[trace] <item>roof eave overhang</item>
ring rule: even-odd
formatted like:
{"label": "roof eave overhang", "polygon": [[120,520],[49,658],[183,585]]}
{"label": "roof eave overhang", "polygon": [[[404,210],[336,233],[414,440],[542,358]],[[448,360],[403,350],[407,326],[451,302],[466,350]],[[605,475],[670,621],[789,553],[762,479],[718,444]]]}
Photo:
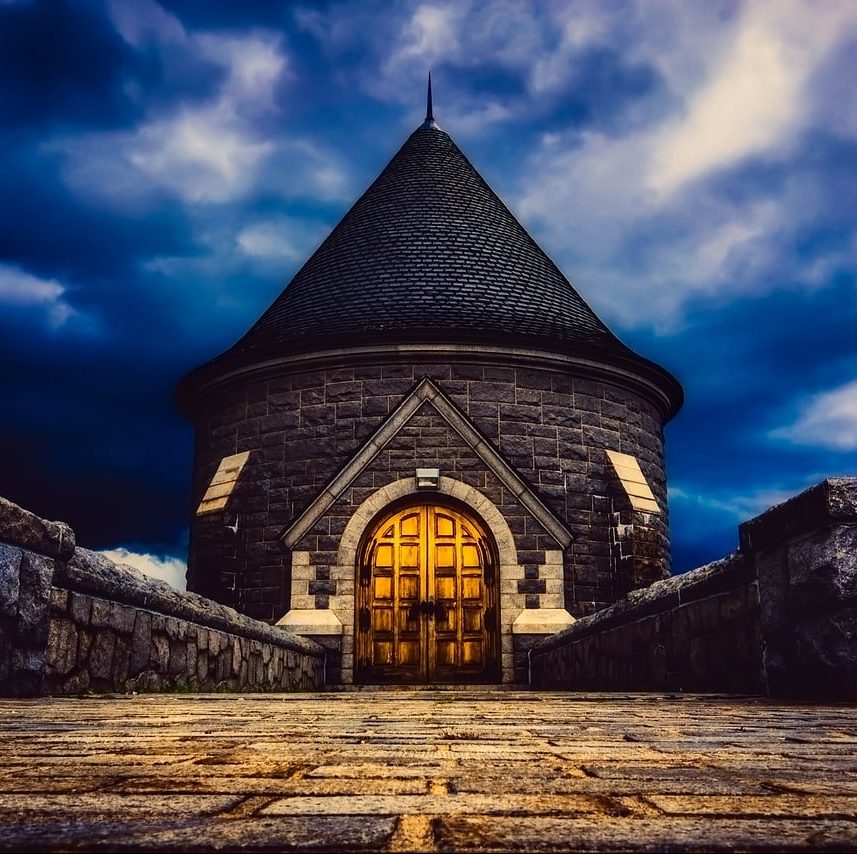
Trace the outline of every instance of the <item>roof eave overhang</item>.
{"label": "roof eave overhang", "polygon": [[361,364],[409,361],[420,362],[466,360],[494,364],[506,364],[566,371],[633,389],[657,406],[665,423],[678,412],[683,402],[683,391],[679,382],[668,371],[628,350],[624,352],[603,352],[590,346],[576,346],[555,341],[521,340],[513,345],[476,338],[454,341],[390,341],[366,344],[339,340],[334,346],[318,345],[314,348],[269,347],[243,351],[228,351],[187,375],[177,387],[176,402],[181,412],[191,421],[220,395],[254,382],[262,381],[290,372]]}

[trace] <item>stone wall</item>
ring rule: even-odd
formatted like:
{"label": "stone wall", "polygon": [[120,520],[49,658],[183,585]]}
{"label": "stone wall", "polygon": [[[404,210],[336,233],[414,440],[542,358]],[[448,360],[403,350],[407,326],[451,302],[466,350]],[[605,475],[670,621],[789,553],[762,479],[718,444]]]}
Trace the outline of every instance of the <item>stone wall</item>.
{"label": "stone wall", "polygon": [[[669,552],[661,412],[641,395],[616,385],[555,370],[466,363],[378,364],[283,374],[216,397],[207,412],[197,413],[193,496],[198,504],[223,457],[249,450],[250,457],[226,509],[196,517],[192,522],[189,587],[263,621],[276,621],[290,608],[291,556],[282,549],[279,537],[424,377],[430,378],[527,482],[538,497],[573,534],[573,542],[563,555],[566,606],[575,617],[592,613],[619,599],[629,589],[668,572]],[[443,474],[483,490],[496,492],[496,504],[508,515],[522,563],[536,567],[544,560],[543,531],[508,498],[466,447],[460,447],[444,425],[426,416],[380,455],[373,469],[349,493],[326,529],[318,531],[318,551],[334,552],[349,509],[357,506],[370,491],[424,464],[439,464]],[[619,573],[611,530],[615,514],[628,510],[613,483],[605,453],[609,448],[636,456],[662,510],[661,514],[635,514],[622,525],[644,524],[646,531],[624,555],[650,561],[643,574],[629,566]],[[329,595],[321,578],[315,595]],[[531,578],[533,590],[540,589],[539,578]],[[650,574],[653,557],[658,572]]]}
{"label": "stone wall", "polygon": [[765,644],[763,662],[771,694],[802,695],[857,699],[857,477],[830,478],[739,527],[741,548],[752,560],[762,595],[760,618]]}
{"label": "stone wall", "polygon": [[632,592],[626,599],[598,613],[582,619],[555,636],[537,643],[530,652],[532,685],[542,688],[571,688],[575,690],[678,691],[711,691],[737,693],[759,693],[765,691],[761,659],[762,642],[758,616],[758,590],[749,561],[737,553],[700,569],[656,583],[647,588]]}
{"label": "stone wall", "polygon": [[857,478],[831,478],[740,526],[740,549],[725,559],[635,592],[616,605],[583,619],[553,637],[536,643],[530,654],[531,682],[536,687],[581,690],[655,690],[722,691],[836,699],[857,699]]}
{"label": "stone wall", "polygon": [[263,691],[313,689],[324,685],[325,652],[312,642],[254,620],[195,594],[179,592],[166,583],[145,577],[132,568],[116,564],[101,555],[75,546],[73,531],[64,525],[43,520],[0,498],[0,693],[19,696],[114,691],[204,690]]}

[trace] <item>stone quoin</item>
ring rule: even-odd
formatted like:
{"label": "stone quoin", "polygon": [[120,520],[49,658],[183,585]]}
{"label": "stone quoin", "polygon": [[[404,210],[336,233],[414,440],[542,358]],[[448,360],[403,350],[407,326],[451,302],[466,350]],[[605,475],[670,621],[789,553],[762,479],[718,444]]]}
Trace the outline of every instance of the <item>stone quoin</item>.
{"label": "stone quoin", "polygon": [[427,117],[257,322],[233,347],[184,378],[176,398],[196,430],[188,588],[255,618],[287,627],[327,647],[329,682],[421,682],[522,681],[527,651],[539,640],[669,574],[669,541],[663,427],[682,405],[682,388],[669,372],[633,352],[616,338],[499,199],[432,115],[430,81]]}

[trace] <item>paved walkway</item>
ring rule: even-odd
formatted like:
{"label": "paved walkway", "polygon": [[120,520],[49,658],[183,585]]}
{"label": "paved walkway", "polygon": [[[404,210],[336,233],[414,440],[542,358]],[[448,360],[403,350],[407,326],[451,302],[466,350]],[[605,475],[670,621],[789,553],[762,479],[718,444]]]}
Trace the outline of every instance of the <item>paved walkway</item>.
{"label": "paved walkway", "polygon": [[123,850],[562,851],[857,850],[857,710],[841,706],[818,706],[707,696],[589,695],[477,689],[410,691],[362,691],[301,695],[182,695],[0,701],[0,850]]}

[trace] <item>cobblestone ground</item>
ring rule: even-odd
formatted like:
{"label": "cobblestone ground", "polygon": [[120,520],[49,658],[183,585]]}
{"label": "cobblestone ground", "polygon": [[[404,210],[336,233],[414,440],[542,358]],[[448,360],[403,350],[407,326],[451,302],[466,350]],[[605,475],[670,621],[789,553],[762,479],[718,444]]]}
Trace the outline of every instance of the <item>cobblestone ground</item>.
{"label": "cobblestone ground", "polygon": [[0,701],[0,850],[128,850],[615,851],[804,850],[857,851],[857,710],[843,706],[818,706],[716,696],[602,695],[472,689],[409,691],[392,690],[293,695],[182,695]]}

